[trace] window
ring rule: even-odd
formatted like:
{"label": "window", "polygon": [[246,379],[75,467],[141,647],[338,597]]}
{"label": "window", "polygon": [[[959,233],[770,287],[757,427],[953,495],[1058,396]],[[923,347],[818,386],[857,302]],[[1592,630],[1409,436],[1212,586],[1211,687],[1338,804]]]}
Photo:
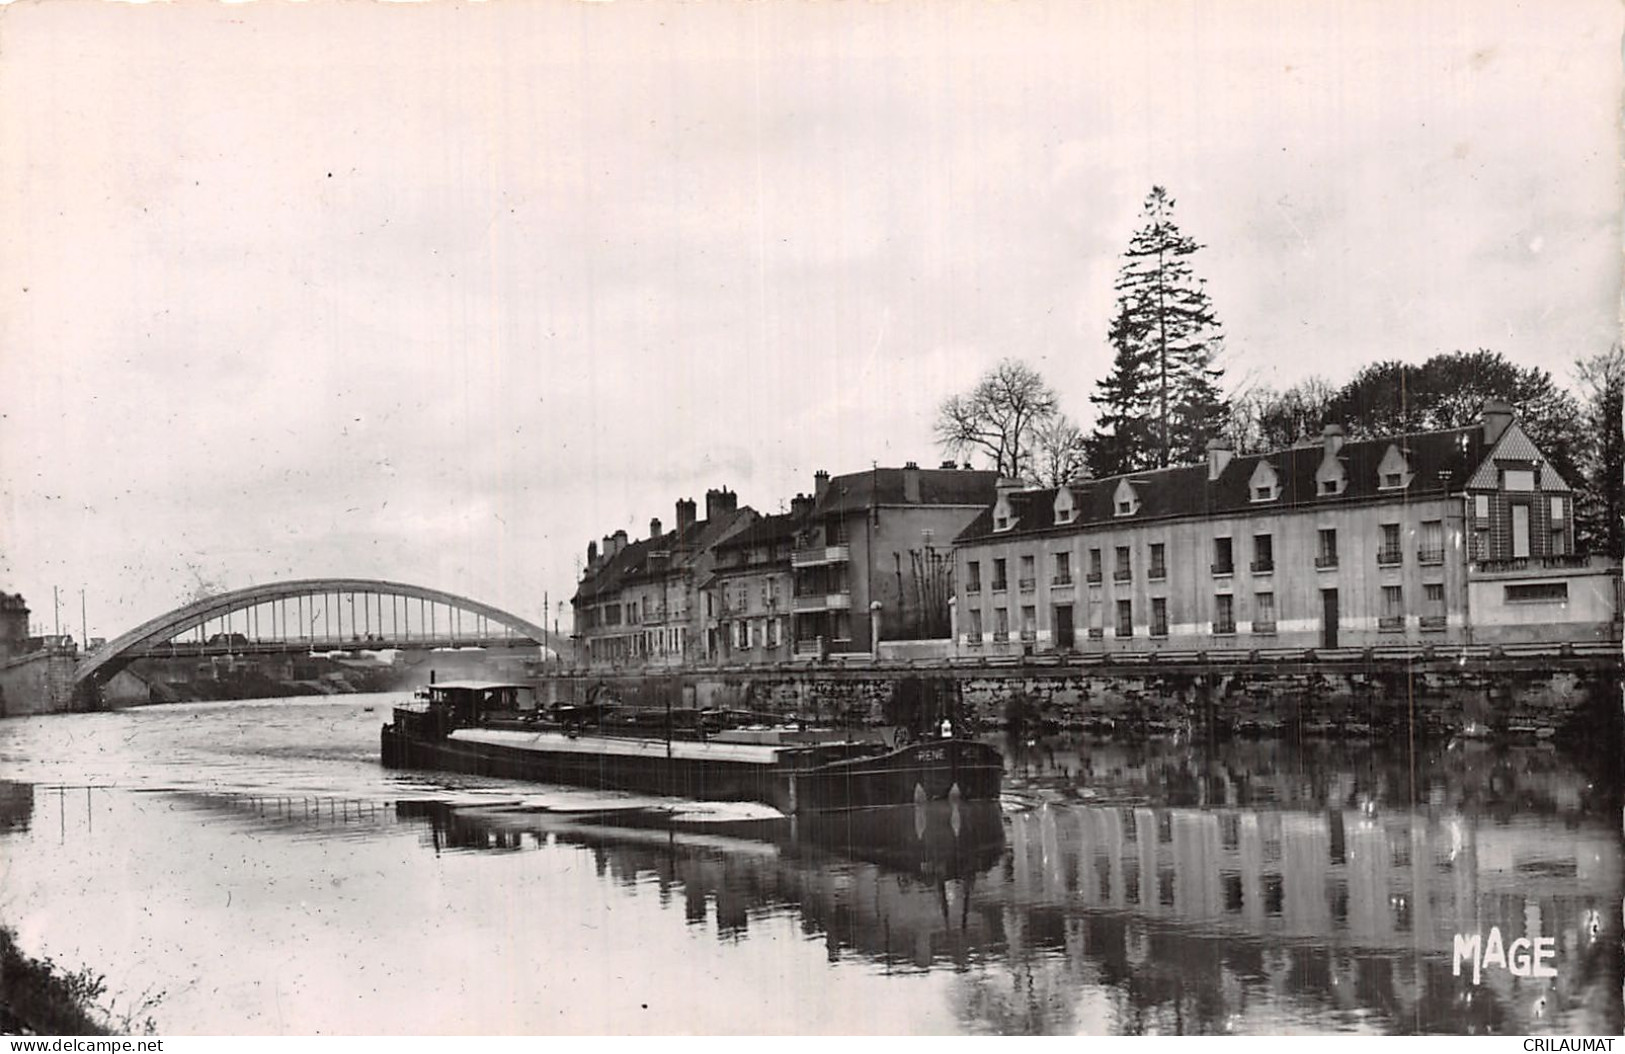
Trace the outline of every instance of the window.
{"label": "window", "polygon": [[1271,500],[1274,496],[1274,488],[1269,486],[1254,487],[1254,493],[1253,500],[1258,501],[1264,501]]}
{"label": "window", "polygon": [[1149,577],[1154,580],[1166,579],[1165,543],[1157,542],[1150,544],[1150,562]]}
{"label": "window", "polygon": [[1402,555],[1400,549],[1400,525],[1396,523],[1387,523],[1379,525],[1381,534],[1377,561],[1379,565],[1394,565],[1402,562]]}
{"label": "window", "polygon": [[1036,640],[1036,608],[1032,606],[1022,606],[1021,611],[1021,639],[1025,642],[1031,642]]}
{"label": "window", "polygon": [[1401,630],[1404,626],[1403,588],[1398,585],[1383,585],[1382,590],[1381,615],[1379,619],[1379,630]]}
{"label": "window", "polygon": [[1231,634],[1235,633],[1234,608],[1234,597],[1229,594],[1217,594],[1215,598],[1213,629],[1213,634]]}
{"label": "window", "polygon": [[1490,517],[1490,496],[1487,494],[1477,494],[1475,497],[1475,518],[1479,520],[1488,520]]}
{"label": "window", "polygon": [[966,589],[967,593],[979,593],[981,589],[981,566],[980,561],[967,561],[967,584]]}
{"label": "window", "polygon": [[1059,552],[1053,554],[1054,566],[1053,584],[1059,586],[1066,586],[1072,583],[1069,552]]}
{"label": "window", "polygon": [[1521,503],[1511,506],[1512,522],[1512,557],[1516,559],[1530,556],[1529,505]]}
{"label": "window", "polygon": [[1035,587],[1036,580],[1035,563],[1035,557],[1031,554],[1019,556],[1019,562],[1020,571],[1018,585],[1022,592],[1031,592]]}
{"label": "window", "polygon": [[1008,640],[1008,613],[1006,608],[1000,607],[994,609],[994,642],[1003,642]]}
{"label": "window", "polygon": [[997,557],[993,562],[993,579],[991,585],[991,589],[996,592],[1001,592],[1007,590],[1006,559]]}
{"label": "window", "polygon": [[1424,587],[1424,610],[1419,621],[1420,628],[1424,630],[1435,630],[1444,629],[1447,624],[1444,585],[1440,583],[1426,583]]}
{"label": "window", "polygon": [[1150,635],[1160,637],[1168,636],[1167,607],[1166,598],[1158,597],[1151,600],[1152,608]]}
{"label": "window", "polygon": [[1505,587],[1505,600],[1509,603],[1531,603],[1566,602],[1568,598],[1567,583],[1563,582],[1543,583],[1510,584]]}
{"label": "window", "polygon": [[1120,516],[1132,515],[1133,511],[1133,502],[1130,500],[1120,500],[1117,504],[1116,514]]}
{"label": "window", "polygon": [[1558,496],[1552,496],[1549,500],[1549,515],[1550,521],[1554,524],[1562,523],[1565,518],[1564,498]]}
{"label": "window", "polygon": [[1128,546],[1117,546],[1115,552],[1114,581],[1130,581],[1132,576],[1130,550]]}
{"label": "window", "polygon": [[1503,469],[1502,490],[1510,492],[1528,492],[1534,490],[1534,472],[1529,469]]}
{"label": "window", "polygon": [[1216,537],[1214,541],[1213,551],[1214,556],[1211,570],[1213,574],[1218,575],[1232,574],[1234,569],[1233,562],[1232,541],[1231,537]]}
{"label": "window", "polygon": [[1131,637],[1133,632],[1132,615],[1132,604],[1130,600],[1124,599],[1116,601],[1117,617],[1116,636],[1121,637]]}
{"label": "window", "polygon": [[1267,573],[1273,571],[1273,537],[1269,534],[1256,534],[1254,538],[1253,551],[1254,555],[1251,568],[1254,573]]}
{"label": "window", "polygon": [[769,648],[778,648],[781,642],[780,627],[780,620],[776,617],[770,618],[766,621],[766,646]]}
{"label": "window", "polygon": [[1272,633],[1276,631],[1275,610],[1275,598],[1273,592],[1259,592],[1254,594],[1254,613],[1252,625],[1253,633]]}
{"label": "window", "polygon": [[1328,496],[1336,495],[1338,492],[1338,480],[1334,478],[1330,479],[1322,479],[1320,486],[1320,494]]}
{"label": "window", "polygon": [[1421,564],[1434,565],[1442,563],[1444,556],[1444,546],[1443,523],[1439,520],[1422,521],[1422,532],[1421,545],[1418,551],[1418,559]]}
{"label": "window", "polygon": [[995,515],[995,531],[1004,531],[1009,529],[1010,525],[1010,520],[1008,515],[1003,514]]}
{"label": "window", "polygon": [[1403,480],[1403,474],[1399,472],[1383,473],[1381,484],[1381,488],[1398,488],[1402,486]]}
{"label": "window", "polygon": [[735,645],[738,650],[748,650],[750,645],[749,636],[749,625],[747,621],[743,620],[739,620],[734,623],[735,633]]}
{"label": "window", "polygon": [[968,643],[981,643],[983,632],[983,624],[982,611],[978,608],[974,608],[969,611],[969,620]]}
{"label": "window", "polygon": [[1337,533],[1335,529],[1318,529],[1318,548],[1316,560],[1316,568],[1336,568],[1338,563]]}
{"label": "window", "polygon": [[1094,548],[1089,551],[1089,561],[1088,582],[1097,583],[1103,579],[1102,560],[1102,549]]}

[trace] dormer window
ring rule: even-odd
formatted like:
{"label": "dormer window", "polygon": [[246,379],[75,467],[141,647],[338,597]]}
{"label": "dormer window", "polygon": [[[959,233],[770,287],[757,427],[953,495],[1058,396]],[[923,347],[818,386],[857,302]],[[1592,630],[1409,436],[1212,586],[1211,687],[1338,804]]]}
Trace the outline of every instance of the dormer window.
{"label": "dormer window", "polygon": [[1397,446],[1390,445],[1378,468],[1379,490],[1395,490],[1407,487],[1412,477],[1409,465],[1404,455]]}
{"label": "dormer window", "polygon": [[993,512],[994,532],[1002,532],[1010,530],[1015,524],[1015,518],[1007,495],[1001,494],[996,501]]}
{"label": "dormer window", "polygon": [[1339,487],[1340,481],[1336,479],[1325,479],[1320,482],[1320,494],[1328,496],[1336,495],[1339,491]]}
{"label": "dormer window", "polygon": [[1254,469],[1249,482],[1249,492],[1253,502],[1274,501],[1279,495],[1279,481],[1276,471],[1269,462],[1261,460]]}
{"label": "dormer window", "polygon": [[1076,510],[1070,490],[1062,486],[1056,496],[1054,506],[1054,522],[1058,525],[1071,523],[1075,519]]}
{"label": "dormer window", "polygon": [[1119,483],[1114,495],[1114,501],[1115,515],[1121,517],[1134,515],[1138,511],[1140,503],[1134,487],[1128,480],[1124,479]]}

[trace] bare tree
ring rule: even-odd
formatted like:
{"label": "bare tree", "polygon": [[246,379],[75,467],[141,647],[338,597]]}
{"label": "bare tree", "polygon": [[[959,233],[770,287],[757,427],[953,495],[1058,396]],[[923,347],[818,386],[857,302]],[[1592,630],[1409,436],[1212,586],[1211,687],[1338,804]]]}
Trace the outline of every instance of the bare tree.
{"label": "bare tree", "polygon": [[1006,359],[985,374],[971,391],[950,397],[940,405],[935,429],[938,442],[944,451],[961,457],[976,451],[986,455],[1000,474],[1017,478],[1032,467],[1038,429],[1058,413],[1058,401],[1054,392],[1036,371],[1018,360]]}
{"label": "bare tree", "polygon": [[1087,476],[1086,437],[1076,423],[1062,413],[1057,413],[1035,428],[1034,468],[1037,482],[1044,487],[1057,487]]}

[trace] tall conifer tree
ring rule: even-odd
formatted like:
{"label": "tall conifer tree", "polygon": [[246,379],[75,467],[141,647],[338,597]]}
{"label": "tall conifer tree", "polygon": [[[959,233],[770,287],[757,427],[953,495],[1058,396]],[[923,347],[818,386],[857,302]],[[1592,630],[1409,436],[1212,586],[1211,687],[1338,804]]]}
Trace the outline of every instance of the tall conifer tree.
{"label": "tall conifer tree", "polygon": [[1173,201],[1162,186],[1153,187],[1144,204],[1144,223],[1132,238],[1116,282],[1117,308],[1108,337],[1117,354],[1111,374],[1098,383],[1093,402],[1100,407],[1099,422],[1089,444],[1090,463],[1099,476],[1201,460],[1209,440],[1222,434],[1228,422],[1228,408],[1219,384],[1223,371],[1214,364],[1224,338],[1203,282],[1193,274],[1190,259],[1202,246],[1180,231],[1172,219]]}

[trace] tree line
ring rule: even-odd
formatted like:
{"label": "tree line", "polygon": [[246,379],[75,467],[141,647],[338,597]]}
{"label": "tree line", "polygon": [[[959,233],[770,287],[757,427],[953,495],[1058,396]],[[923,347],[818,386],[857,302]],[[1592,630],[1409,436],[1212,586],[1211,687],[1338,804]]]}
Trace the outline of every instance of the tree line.
{"label": "tree line", "polygon": [[1058,395],[1038,372],[1020,360],[1005,359],[986,372],[970,391],[949,397],[939,407],[935,430],[940,447],[958,457],[979,456],[1001,474],[1045,485],[1200,462],[1211,440],[1226,440],[1239,454],[1277,449],[1317,439],[1326,424],[1340,424],[1351,439],[1462,427],[1477,422],[1483,403],[1494,398],[1511,404],[1531,438],[1576,492],[1577,541],[1588,550],[1618,556],[1625,552],[1620,497],[1625,468],[1622,396],[1625,392],[1625,350],[1618,346],[1576,362],[1577,391],[1566,391],[1542,368],[1517,366],[1489,349],[1435,355],[1419,365],[1389,360],[1368,365],[1342,386],[1315,375],[1281,391],[1258,385],[1227,395],[1222,385],[1223,329],[1192,260],[1202,247],[1173,221],[1174,200],[1159,185],[1146,198],[1140,227],[1131,239],[1114,285],[1117,302],[1107,334],[1114,362],[1092,395],[1097,425],[1087,434],[1062,411]]}

